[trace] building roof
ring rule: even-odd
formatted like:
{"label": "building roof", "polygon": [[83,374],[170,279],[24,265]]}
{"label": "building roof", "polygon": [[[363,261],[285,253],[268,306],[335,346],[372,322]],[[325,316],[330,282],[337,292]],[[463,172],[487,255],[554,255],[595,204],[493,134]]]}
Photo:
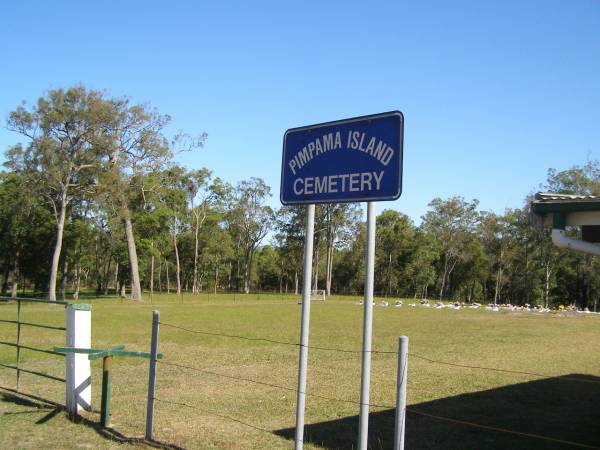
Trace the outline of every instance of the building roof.
{"label": "building roof", "polygon": [[535,195],[535,199],[532,203],[532,211],[537,214],[556,213],[568,213],[588,211],[600,211],[600,197],[589,195],[565,194],[540,192]]}
{"label": "building roof", "polygon": [[544,192],[539,192],[535,194],[535,200],[540,202],[557,201],[571,201],[578,200],[576,201],[586,200],[584,201],[596,200],[600,201],[600,197],[595,196],[591,195],[569,194],[554,193]]}

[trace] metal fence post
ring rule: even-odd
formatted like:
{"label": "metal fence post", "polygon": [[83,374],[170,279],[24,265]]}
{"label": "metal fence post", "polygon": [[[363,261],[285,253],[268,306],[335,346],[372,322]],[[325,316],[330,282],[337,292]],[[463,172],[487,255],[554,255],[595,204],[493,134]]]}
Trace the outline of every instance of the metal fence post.
{"label": "metal fence post", "polygon": [[146,421],[146,429],[145,436],[146,440],[152,440],[155,391],[156,370],[158,349],[159,320],[160,314],[158,310],[154,310],[153,313],[152,327],[151,350],[149,370],[149,376]]}
{"label": "metal fence post", "polygon": [[111,389],[112,379],[111,372],[113,356],[109,355],[103,358],[103,370],[102,385],[101,408],[101,420],[100,422],[103,427],[107,427],[110,426],[110,411]]}
{"label": "metal fence post", "polygon": [[409,339],[406,335],[399,337],[398,362],[397,379],[396,413],[395,422],[394,450],[404,450],[405,423],[406,409],[407,383],[408,349],[408,343]]}
{"label": "metal fence post", "polygon": [[19,391],[20,387],[20,351],[21,321],[21,300],[17,298],[17,336],[16,345],[17,343],[16,352],[16,390]]}

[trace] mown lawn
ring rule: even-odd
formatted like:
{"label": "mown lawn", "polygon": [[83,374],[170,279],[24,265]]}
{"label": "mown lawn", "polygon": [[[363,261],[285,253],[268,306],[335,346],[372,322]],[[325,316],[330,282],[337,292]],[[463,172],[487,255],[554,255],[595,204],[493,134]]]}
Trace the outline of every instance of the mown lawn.
{"label": "mown lawn", "polygon": [[[556,439],[549,441],[436,420],[410,413],[407,419],[407,448],[577,448],[559,440],[600,447],[598,420],[600,416],[600,316],[426,309],[405,307],[374,308],[374,350],[396,352],[398,336],[404,334],[410,337],[408,404],[415,411]],[[300,297],[275,295],[199,295],[179,297],[155,294],[153,301],[135,304],[112,298],[92,300],[93,345],[101,348],[123,343],[130,350],[148,351],[153,308],[161,312],[160,350],[166,356],[158,368],[155,437],[162,445],[198,449],[268,449],[291,448],[294,428],[298,346],[217,335],[222,334],[294,343],[299,341]],[[305,448],[352,448],[355,442],[360,378],[360,352],[362,336],[362,308],[355,298],[339,297],[312,304],[310,346],[351,350],[347,352],[311,349],[309,356],[309,395],[307,399]],[[0,441],[3,448],[121,448],[137,444],[144,433],[147,377],[147,359],[115,359],[113,373],[112,428],[107,431],[98,428],[99,412],[88,413],[79,424],[69,421],[64,414],[0,389]],[[370,441],[372,448],[391,448],[397,365],[395,354],[373,354],[371,398],[373,416]],[[65,390],[62,384],[23,374],[20,389],[63,404]],[[59,358],[23,351],[23,366],[64,376],[64,364]],[[63,324],[64,309],[56,305],[24,306],[24,320]],[[23,343],[46,348],[65,343],[60,331],[23,330]],[[101,361],[93,361],[93,404],[95,411],[100,405]],[[0,322],[0,341],[15,341],[15,326]],[[15,387],[15,371],[0,368],[0,386]],[[14,364],[14,348],[0,346],[0,363]],[[14,319],[16,305],[0,303],[0,319]],[[208,333],[189,333],[166,324]],[[461,365],[504,369],[496,372]],[[454,364],[439,364],[428,359]]]}

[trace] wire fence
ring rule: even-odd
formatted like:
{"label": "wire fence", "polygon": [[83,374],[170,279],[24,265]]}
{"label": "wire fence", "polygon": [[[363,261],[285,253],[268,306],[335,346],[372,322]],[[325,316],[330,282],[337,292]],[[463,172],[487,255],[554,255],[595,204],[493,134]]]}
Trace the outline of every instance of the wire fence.
{"label": "wire fence", "polygon": [[[600,450],[600,447],[593,446],[588,444],[531,433],[483,424],[430,413],[410,407],[405,410],[410,414],[440,421],[514,436],[523,437],[580,448]],[[221,373],[212,369],[203,368],[188,364],[177,363],[162,359],[157,362],[162,365],[215,377],[283,390],[289,392],[299,393],[311,397],[333,402],[361,405],[360,401],[329,396],[308,392],[299,392],[296,386],[292,387],[234,375]],[[220,337],[227,339],[234,339],[261,342],[292,347],[302,347],[301,343],[277,340],[266,337],[258,337],[229,334],[203,330],[197,330],[161,321],[160,325],[190,334]],[[409,352],[409,356],[433,364],[477,370],[489,371],[541,378],[550,378],[555,375],[508,369],[488,367],[444,361]],[[155,397],[156,401],[177,406],[181,406],[238,423],[257,430],[272,433],[272,431],[251,423],[202,407],[183,401],[177,401]],[[306,347],[313,350],[347,353],[361,354],[364,350],[314,346],[310,345]],[[561,376],[560,379],[575,382],[600,384],[600,381],[570,376]],[[394,410],[397,405],[380,403],[367,403],[367,407],[384,410]],[[378,350],[370,350],[370,354],[393,355],[398,355],[398,351]]]}
{"label": "wire fence", "polygon": [[[410,352],[410,356],[416,358],[432,363],[437,364],[470,369],[491,371],[505,373],[543,378],[553,377],[554,375],[508,369],[488,367],[448,362],[434,359]],[[207,335],[227,338],[240,339],[250,341],[258,341],[287,346],[302,347],[301,343],[281,341],[259,337],[251,337],[235,335],[213,332],[194,330],[168,323],[160,322],[161,325],[195,334]],[[306,347],[312,350],[330,351],[335,352],[360,354],[364,352],[363,350],[346,349],[315,346],[310,345]],[[579,382],[600,384],[600,380],[592,380],[576,377],[561,376],[561,379]],[[397,355],[398,351],[370,350],[370,354]]]}

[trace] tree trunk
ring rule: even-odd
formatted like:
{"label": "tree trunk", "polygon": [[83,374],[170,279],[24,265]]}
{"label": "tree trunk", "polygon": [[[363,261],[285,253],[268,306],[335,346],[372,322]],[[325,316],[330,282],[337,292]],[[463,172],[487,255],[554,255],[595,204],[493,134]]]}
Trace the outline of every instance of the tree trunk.
{"label": "tree trunk", "polygon": [[60,292],[61,298],[64,302],[66,299],[66,294],[68,275],[68,252],[65,251],[64,255],[63,256],[63,262],[61,272],[61,279]]}
{"label": "tree trunk", "polygon": [[545,301],[545,308],[548,308],[549,294],[549,284],[551,273],[550,266],[549,262],[545,264],[545,291],[544,295]]}
{"label": "tree trunk", "polygon": [[18,293],[18,282],[20,275],[20,270],[19,261],[20,253],[18,248],[15,253],[15,259],[13,269],[12,279],[11,292],[11,296],[12,298],[16,298]]}
{"label": "tree trunk", "polygon": [[295,285],[294,292],[295,295],[298,295],[299,283],[299,276],[297,268],[294,273],[294,281]]}
{"label": "tree trunk", "polygon": [[141,301],[142,297],[139,273],[137,253],[132,224],[128,214],[123,220],[124,222],[127,245],[131,274],[131,300],[137,301]]}
{"label": "tree trunk", "polygon": [[231,283],[233,269],[231,261],[229,261],[229,268],[228,275],[227,290],[230,291],[231,291],[232,284]]}
{"label": "tree trunk", "polygon": [[81,276],[81,271],[78,263],[75,269],[75,284],[74,288],[73,297],[74,300],[78,300],[80,292]]}
{"label": "tree trunk", "polygon": [[319,265],[319,252],[318,247],[315,252],[314,274],[313,286],[313,290],[317,291],[318,287]]}
{"label": "tree trunk", "polygon": [[251,267],[252,251],[250,250],[251,251],[246,250],[245,252],[244,259],[244,291],[247,295],[250,291],[250,285]]}
{"label": "tree trunk", "polygon": [[174,251],[176,263],[176,277],[177,295],[181,295],[181,287],[180,268],[180,264],[178,248],[177,241],[177,236],[176,232],[173,232],[173,241]]}
{"label": "tree trunk", "polygon": [[[199,294],[198,285],[198,265],[199,243],[199,235],[200,221],[198,216],[194,213],[194,217],[196,220],[194,231],[195,242],[194,251],[194,260],[193,273],[192,294]],[[193,205],[192,208],[193,211]]]}
{"label": "tree trunk", "polygon": [[390,252],[388,260],[388,268],[387,281],[386,292],[385,297],[387,298],[391,291],[391,284],[392,264],[392,255]]}
{"label": "tree trunk", "polygon": [[447,255],[445,255],[444,262],[444,268],[441,283],[439,295],[439,300],[441,301],[442,299],[445,287],[447,274],[448,270],[448,259]]}
{"label": "tree trunk", "polygon": [[155,258],[153,253],[151,256],[150,281],[150,287],[149,285],[150,295],[152,299],[154,288],[154,267],[155,263],[154,262]]}
{"label": "tree trunk", "polygon": [[333,256],[333,243],[330,244],[327,250],[327,254],[326,275],[326,295],[329,296],[331,295],[332,276]]}
{"label": "tree trunk", "polygon": [[112,255],[109,259],[104,275],[104,295],[108,295],[109,285],[109,276],[110,268],[112,261]]}
{"label": "tree trunk", "polygon": [[219,259],[217,257],[215,268],[215,276],[214,291],[215,295],[217,294],[218,282],[219,263]]}
{"label": "tree trunk", "polygon": [[162,266],[162,261],[160,253],[158,259],[159,264],[158,273],[158,289],[161,294],[162,292],[162,282],[161,278]]}
{"label": "tree trunk", "polygon": [[8,289],[10,272],[10,260],[6,260],[3,262],[5,262],[3,274],[3,278],[1,291],[2,295],[5,295]]}
{"label": "tree trunk", "polygon": [[56,301],[56,288],[58,269],[62,246],[64,228],[66,216],[67,200],[67,194],[64,190],[61,197],[60,211],[57,220],[57,225],[56,229],[57,233],[52,259],[51,265],[49,285],[49,301]]}
{"label": "tree trunk", "polygon": [[118,279],[119,271],[119,263],[117,260],[115,267],[114,283],[115,289],[115,295],[118,295],[119,293],[119,277]]}
{"label": "tree trunk", "polygon": [[199,273],[198,285],[199,291],[200,292],[202,292],[203,286],[203,281],[206,269],[206,263],[204,263],[201,269],[202,269]]}
{"label": "tree trunk", "polygon": [[170,292],[170,286],[169,269],[169,265],[167,260],[165,259],[166,278],[167,288],[167,294],[171,293]]}
{"label": "tree trunk", "polygon": [[498,302],[500,299],[500,294],[499,296],[501,282],[502,272],[502,267],[503,266],[499,265],[496,278],[495,290],[494,299],[494,304],[498,304]]}

